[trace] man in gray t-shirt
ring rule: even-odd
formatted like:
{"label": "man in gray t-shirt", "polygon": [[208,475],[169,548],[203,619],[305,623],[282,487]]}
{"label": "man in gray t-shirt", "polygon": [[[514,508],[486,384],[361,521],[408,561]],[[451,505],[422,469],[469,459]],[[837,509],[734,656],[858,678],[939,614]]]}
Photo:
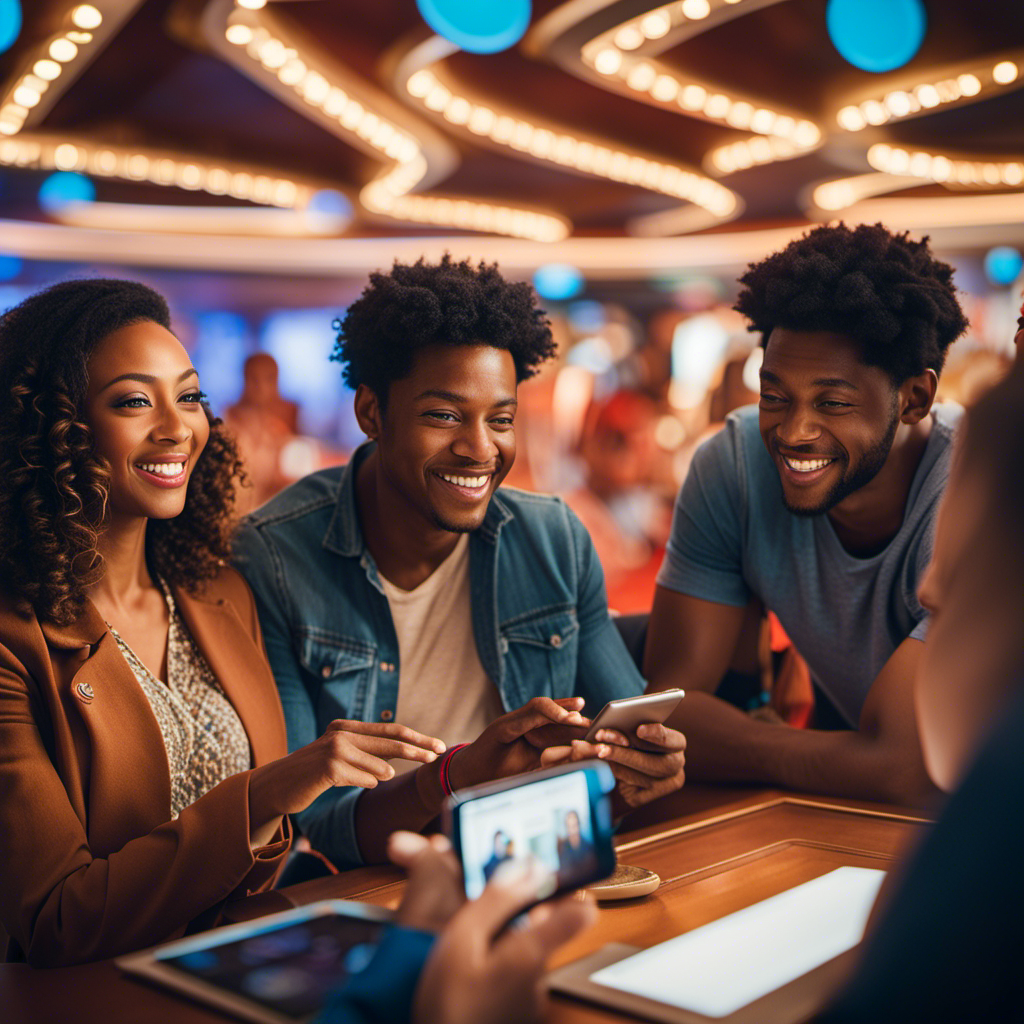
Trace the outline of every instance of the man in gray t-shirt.
{"label": "man in gray t-shirt", "polygon": [[[840,226],[817,229],[747,271],[737,306],[764,338],[760,404],[731,414],[723,430],[699,449],[677,500],[671,536],[659,578],[643,665],[652,690],[681,685],[689,693],[671,723],[687,734],[690,778],[759,782],[846,796],[917,804],[934,792],[923,763],[914,714],[912,685],[928,620],[916,589],[930,557],[934,519],[947,478],[958,407],[932,407],[946,349],[967,327],[951,284],[952,268],[933,259],[926,245],[877,226]],[[776,613],[818,683],[853,730],[823,732],[757,722],[712,695],[737,649],[748,606],[755,601]]]}

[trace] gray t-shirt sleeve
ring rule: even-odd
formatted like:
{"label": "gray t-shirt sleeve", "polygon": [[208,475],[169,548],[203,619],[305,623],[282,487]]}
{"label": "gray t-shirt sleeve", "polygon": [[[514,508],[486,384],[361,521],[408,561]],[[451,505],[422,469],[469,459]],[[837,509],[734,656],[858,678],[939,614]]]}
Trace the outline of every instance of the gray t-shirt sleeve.
{"label": "gray t-shirt sleeve", "polygon": [[751,593],[742,572],[742,513],[743,505],[742,468],[737,457],[735,427],[731,423],[696,450],[689,472],[676,499],[670,536],[657,581],[663,587],[708,601],[734,606],[744,606],[750,601]]}
{"label": "gray t-shirt sleeve", "polygon": [[913,559],[914,575],[910,582],[905,599],[909,610],[916,623],[909,634],[909,637],[923,642],[926,638],[930,620],[930,614],[919,601],[918,590],[931,560],[933,546],[935,525],[935,514],[928,519],[923,535],[914,552]]}

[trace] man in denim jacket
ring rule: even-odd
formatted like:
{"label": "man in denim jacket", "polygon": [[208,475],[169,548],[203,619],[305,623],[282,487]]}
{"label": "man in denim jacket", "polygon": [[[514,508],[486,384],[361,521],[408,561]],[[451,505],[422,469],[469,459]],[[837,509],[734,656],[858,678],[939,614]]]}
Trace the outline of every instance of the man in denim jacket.
{"label": "man in denim jacket", "polygon": [[335,358],[346,364],[345,379],[356,390],[355,411],[370,442],[356,451],[348,465],[315,473],[291,487],[246,520],[235,542],[237,562],[256,595],[266,647],[283,702],[290,750],[312,741],[335,718],[387,723],[393,720],[446,741],[451,755],[397,776],[370,789],[331,789],[296,819],[315,848],[339,864],[383,861],[387,835],[396,828],[420,830],[439,813],[445,792],[570,758],[602,757],[617,772],[619,810],[642,805],[682,785],[684,737],[658,724],[641,726],[638,735],[662,748],[653,754],[629,747],[625,737],[609,731],[587,744],[582,708],[593,714],[609,699],[640,695],[645,686],[609,617],[601,568],[586,530],[559,499],[511,490],[496,491],[515,459],[516,387],[555,351],[549,327],[528,286],[506,282],[494,266],[455,263],[446,256],[440,264],[396,265],[389,274],[377,274],[341,323]]}

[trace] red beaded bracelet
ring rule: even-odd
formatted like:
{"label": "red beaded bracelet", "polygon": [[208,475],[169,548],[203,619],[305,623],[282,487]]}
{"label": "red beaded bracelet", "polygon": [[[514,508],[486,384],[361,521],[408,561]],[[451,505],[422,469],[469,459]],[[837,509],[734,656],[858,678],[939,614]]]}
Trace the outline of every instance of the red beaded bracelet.
{"label": "red beaded bracelet", "polygon": [[461,743],[449,748],[440,765],[440,780],[442,788],[446,796],[453,796],[453,790],[451,786],[449,774],[449,768],[451,760],[456,752],[469,745],[468,743]]}

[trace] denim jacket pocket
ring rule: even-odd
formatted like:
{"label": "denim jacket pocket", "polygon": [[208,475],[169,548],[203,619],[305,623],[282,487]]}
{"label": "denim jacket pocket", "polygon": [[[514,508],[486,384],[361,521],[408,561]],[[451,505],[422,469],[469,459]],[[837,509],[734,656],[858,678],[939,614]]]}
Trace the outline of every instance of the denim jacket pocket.
{"label": "denim jacket pocket", "polygon": [[299,656],[303,668],[319,682],[316,712],[318,725],[321,731],[335,718],[362,719],[376,668],[376,645],[364,640],[332,633],[316,627],[299,627]]}
{"label": "denim jacket pocket", "polygon": [[564,607],[559,609],[544,609],[525,617],[509,621],[500,627],[500,645],[505,661],[506,688],[519,699],[519,707],[534,696],[569,697],[575,693],[579,626],[575,607]]}

